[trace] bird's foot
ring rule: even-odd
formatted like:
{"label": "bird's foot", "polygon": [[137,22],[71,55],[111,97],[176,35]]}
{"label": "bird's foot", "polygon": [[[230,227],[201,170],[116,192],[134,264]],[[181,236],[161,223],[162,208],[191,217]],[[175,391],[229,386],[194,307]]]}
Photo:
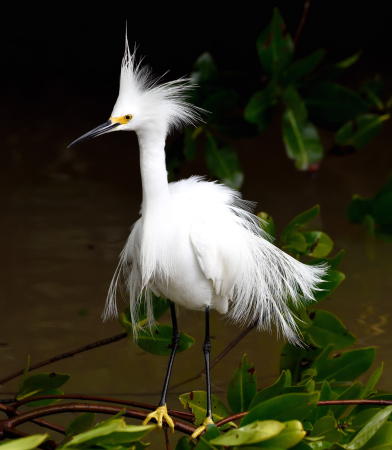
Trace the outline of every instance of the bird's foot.
{"label": "bird's foot", "polygon": [[145,425],[149,423],[152,419],[155,419],[158,425],[161,429],[163,425],[163,421],[165,421],[173,433],[174,431],[174,424],[173,420],[169,415],[168,413],[166,404],[159,406],[156,410],[148,414],[144,421],[143,420],[143,425]]}
{"label": "bird's foot", "polygon": [[207,416],[209,417],[206,417],[202,425],[197,428],[196,429],[191,435],[192,439],[195,439],[205,432],[208,426],[209,425],[214,424],[214,423],[211,416]]}

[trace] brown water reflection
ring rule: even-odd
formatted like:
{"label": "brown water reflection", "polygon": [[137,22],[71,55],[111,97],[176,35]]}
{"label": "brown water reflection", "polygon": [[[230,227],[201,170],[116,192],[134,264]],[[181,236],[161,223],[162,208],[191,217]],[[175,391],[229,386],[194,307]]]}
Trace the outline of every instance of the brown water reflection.
{"label": "brown water reflection", "polygon": [[[10,131],[4,143],[4,162],[1,179],[2,205],[1,235],[2,261],[0,276],[1,316],[0,347],[1,373],[6,374],[23,366],[28,355],[35,361],[121,331],[116,322],[102,323],[100,317],[108,285],[130,225],[137,218],[140,201],[138,158],[134,137],[127,134],[113,134],[67,152],[64,144],[94,124],[77,125],[73,133],[56,128],[56,122],[47,122],[37,128]],[[275,127],[260,138],[239,142],[246,180],[243,191],[246,198],[259,201],[262,209],[270,212],[281,226],[298,212],[317,203],[321,203],[323,228],[335,239],[338,248],[347,248],[347,256],[342,267],[348,278],[332,298],[323,302],[320,306],[337,313],[358,337],[361,343],[379,346],[378,359],[387,362],[381,386],[392,390],[392,337],[390,332],[392,279],[390,257],[392,244],[378,241],[370,242],[359,227],[349,224],[345,217],[345,207],[353,193],[372,194],[387,178],[392,160],[389,144],[392,130],[387,130],[362,152],[342,158],[328,157],[318,175],[296,173],[284,155]],[[121,342],[58,363],[50,368],[73,374],[66,392],[119,395],[156,402],[166,358],[149,356],[127,341]],[[223,390],[244,351],[256,365],[260,385],[267,384],[277,374],[279,345],[274,336],[252,332],[213,372],[214,390]],[[174,384],[192,375],[201,368],[202,317],[200,313],[182,310],[180,316],[181,328],[197,338],[198,345],[184,354],[179,354],[175,364]],[[212,351],[217,354],[239,330],[214,314],[212,326],[214,338]],[[183,176],[206,171],[201,160],[184,169]],[[15,390],[17,383],[13,382],[1,388],[0,394],[6,396]],[[183,387],[180,391],[203,387],[201,382],[193,382]],[[173,407],[179,407],[174,391],[169,401]]]}

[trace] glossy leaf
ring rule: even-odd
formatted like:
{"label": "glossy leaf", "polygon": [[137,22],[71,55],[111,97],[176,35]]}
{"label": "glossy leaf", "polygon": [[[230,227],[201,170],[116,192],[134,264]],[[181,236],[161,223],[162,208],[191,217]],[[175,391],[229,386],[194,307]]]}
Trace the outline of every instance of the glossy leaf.
{"label": "glossy leaf", "polygon": [[190,438],[186,436],[184,436],[179,439],[175,448],[175,450],[192,450],[193,446],[191,445]]}
{"label": "glossy leaf", "polygon": [[334,344],[330,344],[313,364],[317,371],[317,379],[321,380],[350,381],[354,380],[368,370],[374,361],[375,355],[375,351],[374,347],[367,347],[353,350],[341,353],[330,354]]}
{"label": "glossy leaf", "polygon": [[285,388],[291,385],[292,381],[291,372],[288,370],[283,370],[278,378],[272,385],[265,388],[259,391],[253,399],[251,403],[249,408],[251,409],[258,404],[263,402],[269,399],[277,396],[283,393]]}
{"label": "glossy leaf", "polygon": [[256,420],[267,420],[273,418],[280,421],[297,420],[301,420],[308,416],[314,406],[315,408],[319,395],[318,393],[290,393],[288,394],[283,394],[265,401],[252,408],[246,416],[242,419],[241,426],[246,425]]}
{"label": "glossy leaf", "polygon": [[294,46],[293,41],[290,35],[287,31],[285,24],[280,14],[279,10],[275,7],[273,14],[272,20],[265,30],[262,32],[257,40],[257,48],[260,61],[264,69],[271,75],[276,75],[283,69],[288,66],[292,59],[294,50]]}
{"label": "glossy leaf", "polygon": [[287,84],[299,81],[300,79],[309,74],[317,67],[324,58],[326,53],[324,49],[319,49],[300,59],[295,60],[287,69],[282,78],[283,83]]}
{"label": "glossy leaf", "polygon": [[219,430],[215,425],[211,424],[212,425],[208,425],[206,432],[200,437],[198,442],[194,448],[194,450],[214,450],[217,448],[212,444],[212,440],[213,440],[219,436],[220,436],[221,432]]}
{"label": "glossy leaf", "polygon": [[[361,383],[356,382],[348,386],[337,398],[337,400],[345,400],[361,398],[360,395],[363,387]],[[343,416],[348,415],[349,411],[353,410],[354,406],[350,405],[336,405],[331,407],[335,417],[339,419]]]}
{"label": "glossy leaf", "polygon": [[326,125],[340,125],[354,118],[359,115],[367,112],[368,108],[367,104],[358,93],[350,89],[336,83],[328,81],[325,81],[314,85],[307,93],[306,103],[310,113],[310,116],[315,118],[319,121]]}
{"label": "glossy leaf", "polygon": [[316,310],[310,313],[310,316],[312,320],[310,327],[306,329],[306,332],[309,336],[314,344],[321,348],[323,348],[332,343],[334,349],[338,350],[349,347],[355,343],[355,337],[350,333],[337,316],[327,311],[321,310]]}
{"label": "glossy leaf", "polygon": [[95,414],[93,413],[85,413],[78,416],[73,420],[69,424],[66,429],[66,436],[73,436],[77,434],[81,433],[89,429],[93,426],[95,418]]}
{"label": "glossy leaf", "polygon": [[383,373],[384,363],[382,362],[380,366],[377,368],[375,370],[369,378],[363,389],[361,393],[361,397],[359,397],[365,399],[367,398],[374,392],[377,385]]}
{"label": "glossy leaf", "polygon": [[277,236],[276,235],[275,224],[273,218],[268,213],[264,212],[260,212],[256,215],[261,219],[260,225],[263,230],[269,235],[273,237]]}
{"label": "glossy leaf", "polygon": [[49,436],[48,434],[35,434],[30,436],[14,439],[4,443],[0,443],[0,448],[3,450],[28,450],[35,449],[45,441]]}
{"label": "glossy leaf", "polygon": [[[184,408],[190,409],[193,413],[195,417],[195,425],[199,425],[202,424],[206,416],[206,391],[192,391],[180,395],[179,399]],[[225,405],[214,395],[212,395],[212,407],[213,417],[214,423],[228,416],[229,412]]]}
{"label": "glossy leaf", "polygon": [[[153,294],[152,306],[153,304],[153,315],[156,320],[160,318],[169,308],[169,303],[167,299],[158,297]],[[128,333],[133,334],[133,324],[130,316],[129,307],[124,312],[120,313],[119,318],[120,323]],[[142,300],[140,307],[138,311],[136,320],[139,326],[145,326],[147,322],[147,317],[146,302]]]}
{"label": "glossy leaf", "polygon": [[206,51],[199,56],[194,65],[194,71],[192,74],[192,81],[198,84],[202,84],[209,81],[213,80],[217,77],[218,71],[215,63],[211,54]]}
{"label": "glossy leaf", "polygon": [[316,205],[311,208],[299,214],[292,219],[284,229],[282,232],[281,238],[282,242],[286,241],[287,237],[291,232],[303,227],[318,216],[320,212],[320,205]]}
{"label": "glossy leaf", "polygon": [[338,441],[345,435],[338,429],[338,424],[336,420],[333,415],[325,415],[317,420],[314,424],[311,435],[313,437],[321,437],[325,440],[332,442]]}
{"label": "glossy leaf", "polygon": [[323,258],[329,255],[333,248],[334,244],[332,240],[325,232],[319,231],[307,231],[303,233],[307,243],[307,255],[316,258]]}
{"label": "glossy leaf", "polygon": [[269,440],[262,443],[261,448],[276,449],[288,449],[293,447],[303,440],[306,434],[301,422],[297,420],[293,420],[284,423],[285,427],[278,435]]}
{"label": "glossy leaf", "polygon": [[384,122],[390,119],[390,115],[388,114],[380,115],[367,113],[359,116],[343,125],[337,132],[335,136],[335,140],[338,145],[347,146],[352,146],[358,149],[362,148],[372,140],[380,131]]}
{"label": "glossy leaf", "polygon": [[283,92],[282,98],[288,109],[292,110],[294,114],[297,121],[302,124],[306,124],[308,117],[308,113],[304,101],[301,97],[298,91],[294,86],[290,85]]}
{"label": "glossy leaf", "polygon": [[361,429],[359,431],[349,443],[342,446],[349,450],[355,450],[361,448],[370,441],[370,440],[377,432],[387,421],[389,417],[392,412],[392,405],[387,407],[386,407],[373,416],[365,426]]}
{"label": "glossy leaf", "polygon": [[303,233],[298,231],[293,231],[286,236],[285,243],[282,247],[282,249],[290,253],[299,253],[303,254],[307,251],[308,245],[306,239]]}
{"label": "glossy leaf", "polygon": [[235,413],[247,411],[252,400],[256,393],[256,378],[254,365],[250,364],[246,354],[244,354],[241,361],[240,367],[235,372],[229,384],[228,388],[227,397],[228,403],[232,411]]}
{"label": "glossy leaf", "polygon": [[341,272],[337,270],[333,269],[328,269],[326,274],[323,279],[323,282],[319,286],[320,290],[314,292],[315,300],[319,301],[325,298],[331,294],[345,279],[345,275]]}
{"label": "glossy leaf", "polygon": [[103,447],[126,444],[139,440],[151,431],[156,428],[156,425],[127,425],[123,418],[113,418],[98,424],[92,429],[76,435],[61,448],[69,448],[85,446],[92,447],[96,445]]}
{"label": "glossy leaf", "polygon": [[215,445],[232,446],[258,443],[272,438],[285,429],[285,424],[275,420],[271,420],[257,421],[257,420],[247,425],[243,426],[237,429],[231,430],[211,441],[211,443]]}
{"label": "glossy leaf", "polygon": [[[138,346],[148,353],[159,355],[169,355],[171,351],[173,328],[168,325],[158,324],[152,328],[151,332],[147,329],[143,329],[138,333],[138,337],[136,342]],[[184,333],[180,333],[179,344],[178,342],[177,353],[189,349],[194,343],[194,338],[189,335]]]}
{"label": "glossy leaf", "polygon": [[260,132],[264,131],[270,123],[271,115],[271,109],[276,105],[277,101],[277,97],[276,90],[273,84],[269,84],[265,89],[258,91],[253,94],[245,108],[244,112],[244,116],[245,120],[258,126]]}
{"label": "glossy leaf", "polygon": [[235,188],[239,188],[243,181],[243,175],[241,170],[236,152],[232,148],[227,146],[219,149],[217,143],[211,134],[207,134],[206,157],[207,166],[210,172],[230,187]]}
{"label": "glossy leaf", "polygon": [[336,64],[337,67],[343,69],[347,69],[358,61],[360,57],[362,52],[360,51],[359,51],[350,56],[346,58],[345,58],[337,63]]}
{"label": "glossy leaf", "polygon": [[17,400],[21,400],[30,396],[38,394],[45,391],[51,391],[60,387],[68,381],[69,375],[52,372],[50,373],[43,373],[31,375],[24,378],[21,386],[17,395]]}
{"label": "glossy leaf", "polygon": [[303,123],[296,117],[295,113],[292,109],[287,108],[283,115],[283,120],[282,124],[283,132],[283,139],[288,157],[294,160],[296,168],[300,170],[308,170],[311,165],[320,161],[323,155],[323,147],[319,136],[317,130],[313,124],[309,122]]}
{"label": "glossy leaf", "polygon": [[365,446],[361,447],[365,450],[379,450],[383,449],[386,450],[390,450],[392,441],[392,422],[388,421],[384,423],[374,436],[367,442]]}
{"label": "glossy leaf", "polygon": [[301,378],[301,373],[311,367],[312,367],[313,361],[317,358],[321,351],[319,348],[312,347],[304,348],[299,347],[291,345],[287,343],[283,346],[281,354],[280,361],[280,371],[285,369],[291,371],[292,377],[294,382],[298,382]]}
{"label": "glossy leaf", "polygon": [[[25,405],[25,406],[30,407],[34,407],[47,406],[56,403],[60,401],[60,399],[47,399],[43,400],[39,400],[30,402],[26,404]],[[56,389],[48,389],[40,391],[37,395],[41,396],[52,395],[62,395],[65,393],[60,389],[54,388]]]}

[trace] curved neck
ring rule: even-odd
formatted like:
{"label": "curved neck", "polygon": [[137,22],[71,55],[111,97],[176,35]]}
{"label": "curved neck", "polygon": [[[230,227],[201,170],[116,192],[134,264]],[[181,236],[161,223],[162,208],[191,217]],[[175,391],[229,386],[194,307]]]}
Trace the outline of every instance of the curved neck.
{"label": "curved neck", "polygon": [[169,191],[165,157],[165,151],[166,129],[146,129],[137,132],[140,150],[140,166],[142,182],[143,197],[142,210],[142,214],[152,211],[157,211],[164,206],[165,202],[169,195]]}

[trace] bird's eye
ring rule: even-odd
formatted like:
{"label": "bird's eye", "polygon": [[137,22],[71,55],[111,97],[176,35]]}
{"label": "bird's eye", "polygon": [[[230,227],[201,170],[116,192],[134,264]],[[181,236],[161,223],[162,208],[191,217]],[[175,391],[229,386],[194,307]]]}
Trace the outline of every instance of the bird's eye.
{"label": "bird's eye", "polygon": [[125,119],[128,120],[129,120],[133,117],[132,116],[128,114],[129,115],[125,115]]}

